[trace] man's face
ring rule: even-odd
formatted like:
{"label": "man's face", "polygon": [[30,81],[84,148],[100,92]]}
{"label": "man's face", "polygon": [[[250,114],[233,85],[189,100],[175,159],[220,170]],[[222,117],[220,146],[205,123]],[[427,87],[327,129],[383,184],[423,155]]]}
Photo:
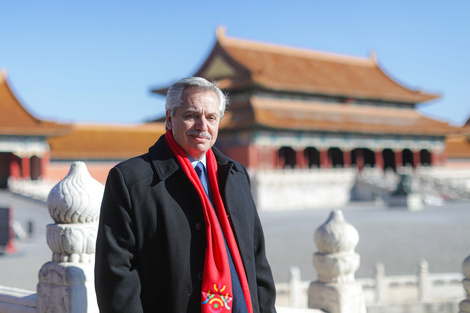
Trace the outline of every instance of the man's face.
{"label": "man's face", "polygon": [[199,161],[204,155],[213,145],[217,138],[219,122],[220,122],[219,100],[215,92],[211,91],[194,89],[186,89],[182,95],[183,104],[175,110],[173,117],[168,110],[166,113],[166,120],[167,128],[171,130],[177,144],[184,150],[186,154]]}

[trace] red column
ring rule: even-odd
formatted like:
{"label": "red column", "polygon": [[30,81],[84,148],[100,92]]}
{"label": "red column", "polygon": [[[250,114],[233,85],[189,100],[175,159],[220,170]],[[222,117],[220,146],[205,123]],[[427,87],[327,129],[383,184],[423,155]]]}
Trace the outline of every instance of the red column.
{"label": "red column", "polygon": [[[269,151],[269,148],[267,147],[263,148],[262,146],[258,146],[256,150],[258,165],[257,163],[257,168],[260,169],[265,169],[266,167],[266,159],[264,154],[263,156],[263,151]],[[271,158],[267,158],[268,160]]]}
{"label": "red column", "polygon": [[275,160],[275,168],[278,168],[283,169],[285,165],[285,156],[281,156],[279,153],[279,150],[274,150],[273,153]]}
{"label": "red column", "polygon": [[441,164],[442,166],[445,165],[447,159],[446,155],[446,151],[444,149],[441,154]]}
{"label": "red column", "polygon": [[437,150],[433,150],[430,152],[431,162],[431,166],[439,166],[443,165],[442,160],[442,156],[443,152]]}
{"label": "red column", "polygon": [[256,154],[255,156],[256,151],[254,146],[250,144],[246,146],[246,161],[247,159],[245,166],[248,168],[255,167],[256,159]]}
{"label": "red column", "polygon": [[351,167],[351,152],[352,151],[344,149],[346,150],[343,150],[344,166],[344,168],[348,168]]}
{"label": "red column", "polygon": [[382,170],[384,167],[383,152],[380,150],[376,151],[375,150],[375,155],[376,167],[380,167]]}
{"label": "red column", "polygon": [[302,169],[302,168],[306,168],[306,163],[303,149],[299,149],[301,150],[296,150],[296,160],[297,168]]}
{"label": "red column", "polygon": [[30,158],[28,157],[23,157],[22,159],[21,157],[21,162],[22,178],[30,178]]}
{"label": "red column", "polygon": [[266,146],[267,147],[261,148],[259,149],[260,157],[260,162],[263,164],[262,169],[274,169],[276,165],[276,160],[274,157],[275,150],[274,147],[270,147]]}
{"label": "red column", "polygon": [[320,168],[329,168],[330,166],[330,161],[328,155],[328,149],[326,148],[324,148],[320,150]]}
{"label": "red column", "polygon": [[49,164],[50,161],[49,152],[45,152],[42,158],[41,157],[40,168],[40,176],[43,178],[41,179],[46,179],[48,174],[47,171]]}
{"label": "red column", "polygon": [[278,151],[276,149],[272,149],[272,154],[271,152],[272,158],[272,168],[275,169],[278,167]]}
{"label": "red column", "polygon": [[395,153],[396,168],[401,167],[399,166],[403,166],[403,160],[402,151],[400,150],[398,151],[394,151]]}
{"label": "red column", "polygon": [[18,178],[20,178],[21,174],[20,166],[18,157],[12,153],[11,155],[10,153],[10,176],[17,179]]}
{"label": "red column", "polygon": [[416,169],[420,164],[421,163],[420,150],[417,150],[413,151],[413,168],[415,168]]}

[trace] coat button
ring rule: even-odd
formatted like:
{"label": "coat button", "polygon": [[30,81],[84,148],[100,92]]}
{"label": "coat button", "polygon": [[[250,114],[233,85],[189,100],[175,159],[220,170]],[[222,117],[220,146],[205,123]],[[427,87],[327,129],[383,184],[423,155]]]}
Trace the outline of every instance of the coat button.
{"label": "coat button", "polygon": [[197,276],[198,278],[198,279],[202,280],[203,278],[203,272],[199,272]]}
{"label": "coat button", "polygon": [[202,229],[202,224],[200,223],[196,223],[195,225],[195,229],[199,231],[200,230]]}

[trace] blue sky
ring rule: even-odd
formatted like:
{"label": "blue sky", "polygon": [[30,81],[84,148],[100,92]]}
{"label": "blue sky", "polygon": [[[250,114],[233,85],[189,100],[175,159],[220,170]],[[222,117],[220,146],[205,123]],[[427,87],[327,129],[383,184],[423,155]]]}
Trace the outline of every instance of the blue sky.
{"label": "blue sky", "polygon": [[408,87],[442,95],[441,99],[420,105],[420,110],[424,115],[460,126],[470,117],[470,101],[467,91],[470,87],[470,1],[408,1],[360,1],[293,0],[289,1],[152,1],[26,1],[0,1],[0,67],[7,70],[9,83],[26,108],[39,118],[62,122],[137,123],[163,115],[164,97],[150,94],[151,87],[163,87],[183,77],[190,76],[200,67],[215,43],[215,32],[218,26],[225,25],[228,36],[295,47],[355,56],[366,57],[373,51],[377,54],[379,64],[392,78]]}

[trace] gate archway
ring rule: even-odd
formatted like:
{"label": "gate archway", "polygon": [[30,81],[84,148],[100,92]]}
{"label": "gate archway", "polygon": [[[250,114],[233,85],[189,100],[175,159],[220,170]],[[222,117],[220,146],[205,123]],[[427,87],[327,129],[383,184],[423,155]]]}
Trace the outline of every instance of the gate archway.
{"label": "gate archway", "polygon": [[404,167],[409,166],[413,167],[414,165],[413,159],[414,160],[412,151],[409,149],[404,149],[402,152],[402,163]]}
{"label": "gate archway", "polygon": [[395,153],[393,150],[389,149],[385,149],[382,151],[384,163],[384,170],[386,170],[389,168],[395,171],[396,169],[396,162]]}
{"label": "gate archway", "polygon": [[307,147],[304,151],[304,155],[307,160],[309,169],[310,168],[319,168],[320,166],[320,151],[313,147]]}
{"label": "gate archway", "polygon": [[330,160],[330,164],[334,167],[344,167],[344,155],[342,150],[338,148],[334,147],[333,147],[328,150],[328,157]]}
{"label": "gate archway", "polygon": [[296,152],[290,147],[281,147],[278,152],[279,159],[281,164],[282,168],[295,168],[297,163],[296,160]]}

